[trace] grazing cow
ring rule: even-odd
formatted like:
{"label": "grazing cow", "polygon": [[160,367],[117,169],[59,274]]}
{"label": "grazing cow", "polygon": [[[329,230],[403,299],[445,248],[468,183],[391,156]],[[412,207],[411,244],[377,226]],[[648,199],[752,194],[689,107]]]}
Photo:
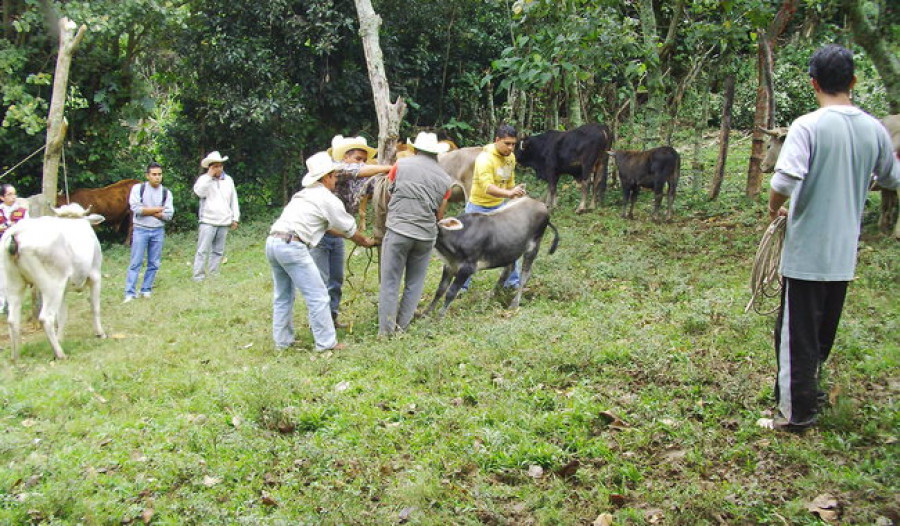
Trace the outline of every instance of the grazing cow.
{"label": "grazing cow", "polygon": [[575,213],[584,213],[588,208],[588,197],[590,196],[590,210],[596,207],[597,198],[602,204],[607,184],[607,161],[605,152],[611,149],[613,141],[613,134],[607,126],[595,123],[585,125],[566,132],[550,131],[534,136],[523,138],[519,143],[515,152],[516,159],[519,164],[533,168],[539,178],[548,182],[549,188],[548,205],[552,208],[556,206],[558,178],[560,174],[571,174],[579,185],[583,195]]}
{"label": "grazing cow", "polygon": [[126,179],[101,188],[83,188],[74,190],[70,195],[68,200],[61,194],[57,196],[57,206],[73,203],[77,203],[90,212],[101,215],[106,218],[105,222],[125,237],[123,243],[129,243],[132,217],[128,201],[129,195],[132,187],[142,181],[135,179]]}
{"label": "grazing cow", "polygon": [[655,196],[653,215],[658,221],[664,186],[667,186],[667,205],[666,220],[671,219],[680,171],[680,156],[674,148],[666,146],[644,151],[635,151],[619,150],[609,153],[615,158],[623,193],[623,207],[621,217],[633,219],[633,209],[641,187],[653,189]]}
{"label": "grazing cow", "polygon": [[0,266],[6,272],[9,310],[8,319],[13,361],[18,360],[21,332],[21,307],[27,285],[32,285],[40,292],[42,303],[39,319],[58,359],[66,358],[59,342],[63,335],[67,314],[65,299],[67,286],[80,289],[89,284],[95,334],[99,337],[105,337],[100,320],[100,303],[102,254],[99,242],[91,225],[103,222],[103,217],[96,214],[89,215],[79,204],[74,203],[54,210],[58,217],[44,216],[19,222],[8,230],[0,240]]}
{"label": "grazing cow", "polygon": [[[882,195],[879,227],[883,232],[888,233],[893,229],[894,238],[900,239],[900,219],[897,215],[898,197],[897,191],[877,187],[877,180],[871,189],[880,189]],[[774,172],[775,166],[787,134],[788,128],[780,127],[771,130],[760,128],[762,132],[770,136],[765,157],[761,165],[760,170],[765,173]],[[891,136],[892,144],[895,152],[900,152],[900,115],[888,115],[881,120]]]}
{"label": "grazing cow", "polygon": [[510,204],[489,213],[467,213],[455,218],[447,218],[439,222],[439,229],[435,247],[444,262],[441,280],[433,300],[424,313],[429,314],[446,293],[446,298],[438,316],[442,317],[466,280],[479,269],[504,268],[496,285],[496,290],[500,289],[513,269],[517,260],[523,256],[522,270],[519,286],[509,308],[518,307],[525,286],[531,274],[532,265],[538,253],[545,228],[550,225],[554,232],[554,239],[548,253],[553,254],[557,248],[559,237],[556,227],[550,223],[549,211],[544,203],[526,197],[513,200]]}

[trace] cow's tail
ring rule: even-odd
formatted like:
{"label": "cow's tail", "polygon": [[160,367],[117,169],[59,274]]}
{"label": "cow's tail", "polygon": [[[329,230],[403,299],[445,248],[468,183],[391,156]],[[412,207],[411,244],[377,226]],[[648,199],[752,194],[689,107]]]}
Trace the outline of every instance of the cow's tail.
{"label": "cow's tail", "polygon": [[548,254],[553,254],[556,250],[558,246],[559,240],[559,236],[557,228],[550,222],[548,220],[548,226],[553,229],[554,233],[554,238],[549,250]]}

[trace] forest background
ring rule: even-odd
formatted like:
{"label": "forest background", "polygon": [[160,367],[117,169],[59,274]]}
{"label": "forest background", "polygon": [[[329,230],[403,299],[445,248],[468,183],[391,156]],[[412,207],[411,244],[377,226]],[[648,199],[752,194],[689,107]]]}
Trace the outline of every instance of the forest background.
{"label": "forest background", "polygon": [[[526,133],[570,128],[591,120],[607,123],[616,131],[618,148],[641,148],[670,143],[676,131],[699,137],[720,125],[729,83],[734,82],[732,125],[747,134],[761,121],[784,126],[816,104],[809,93],[805,64],[812,49],[826,42],[838,42],[857,50],[859,83],[854,91],[855,102],[877,116],[900,112],[897,9],[885,1],[679,1],[487,0],[406,1],[378,0],[372,3],[382,20],[380,40],[392,98],[403,97],[409,106],[399,134],[402,140],[422,129],[434,130],[464,146],[488,143],[498,122],[512,123]],[[189,188],[200,171],[199,159],[214,149],[230,157],[227,171],[235,177],[246,214],[281,205],[296,188],[305,157],[328,147],[333,134],[364,135],[376,143],[379,132],[353,0],[102,0],[96,1],[3,0],[3,27],[0,42],[0,168],[5,172],[43,145],[57,48],[56,17],[65,16],[88,27],[70,73],[66,116],[69,124],[59,188],[94,187],[141,175],[148,161],[157,160],[166,168],[165,184],[175,192],[177,210],[192,210],[197,206]],[[25,196],[41,191],[41,156],[35,156],[7,176]],[[771,115],[758,111],[762,47],[771,48],[774,94]],[[759,178],[744,185],[744,174],[725,175],[752,197],[759,191]],[[178,213],[175,228],[193,227],[193,213]],[[862,52],[859,28],[867,29],[871,54]],[[710,172],[694,155],[691,170]],[[864,23],[850,24],[859,15]]]}

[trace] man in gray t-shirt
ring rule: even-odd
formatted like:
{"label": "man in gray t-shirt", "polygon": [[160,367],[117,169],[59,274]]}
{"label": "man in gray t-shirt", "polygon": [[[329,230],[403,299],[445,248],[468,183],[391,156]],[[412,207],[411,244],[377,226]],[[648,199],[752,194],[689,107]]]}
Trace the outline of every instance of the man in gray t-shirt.
{"label": "man in gray t-shirt", "polygon": [[[431,252],[437,236],[437,221],[442,218],[447,205],[452,179],[436,162],[436,155],[448,150],[448,145],[438,142],[435,134],[422,132],[412,144],[416,151],[416,156],[399,160],[388,176],[390,183],[389,190],[391,195],[386,220],[386,233],[382,243],[381,268],[381,286],[379,296],[379,336],[393,335],[397,328],[405,330],[411,322],[422,294]],[[398,304],[398,296],[405,273],[405,281],[402,298]]]}
{"label": "man in gray t-shirt", "polygon": [[[862,213],[872,173],[884,188],[900,187],[900,164],[896,158],[887,132],[878,120],[853,106],[849,95],[855,81],[852,53],[838,45],[826,45],[815,52],[810,60],[809,72],[819,109],[801,117],[792,123],[776,165],[769,196],[769,216],[774,220],[778,215],[788,216],[780,270],[783,277],[782,299],[774,335],[778,367],[775,394],[779,414],[773,419],[760,419],[759,425],[771,429],[801,431],[816,423],[819,399],[824,397],[819,385],[819,373],[832,348],[843,306],[849,281],[853,279]],[[781,207],[789,198],[792,204],[789,212]]]}

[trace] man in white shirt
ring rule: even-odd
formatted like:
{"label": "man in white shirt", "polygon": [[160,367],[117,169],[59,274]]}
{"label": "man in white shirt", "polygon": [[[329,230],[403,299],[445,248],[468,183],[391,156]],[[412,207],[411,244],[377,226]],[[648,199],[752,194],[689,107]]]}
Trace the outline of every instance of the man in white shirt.
{"label": "man in white shirt", "polygon": [[193,268],[193,279],[200,282],[206,277],[217,273],[224,254],[226,239],[229,230],[236,230],[240,220],[240,212],[237,195],[233,179],[224,172],[224,162],[228,160],[228,156],[222,157],[218,151],[213,151],[201,161],[201,166],[208,170],[198,178],[193,188],[194,192],[200,199],[198,237],[198,246]]}

